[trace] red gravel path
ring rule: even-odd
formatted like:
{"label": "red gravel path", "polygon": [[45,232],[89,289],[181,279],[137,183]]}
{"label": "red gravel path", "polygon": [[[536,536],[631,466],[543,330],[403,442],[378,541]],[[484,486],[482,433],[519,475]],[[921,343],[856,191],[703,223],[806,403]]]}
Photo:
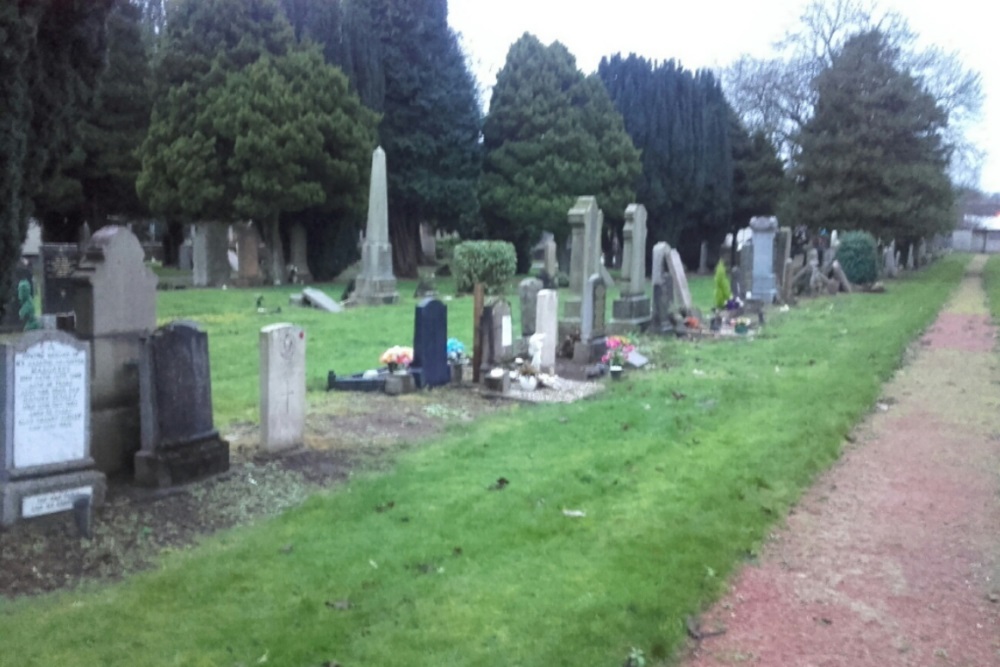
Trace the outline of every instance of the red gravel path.
{"label": "red gravel path", "polygon": [[746,664],[779,667],[1000,666],[1000,375],[996,372],[995,330],[984,310],[977,260],[959,291],[921,342],[909,364],[886,386],[882,407],[861,425],[838,464],[823,476],[789,516],[786,527],[772,535],[758,565],[746,567],[733,581],[730,592],[704,616],[702,628],[726,627],[725,634],[693,642],[683,664],[690,667]]}

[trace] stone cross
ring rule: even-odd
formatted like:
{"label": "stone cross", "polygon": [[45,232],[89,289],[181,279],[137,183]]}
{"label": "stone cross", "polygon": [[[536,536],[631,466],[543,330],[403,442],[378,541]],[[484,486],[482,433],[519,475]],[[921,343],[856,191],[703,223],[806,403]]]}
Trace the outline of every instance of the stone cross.
{"label": "stone cross", "polygon": [[306,409],[306,337],[303,328],[287,323],[279,323],[263,327],[259,335],[260,430],[261,446],[266,452],[274,452],[303,445]]}

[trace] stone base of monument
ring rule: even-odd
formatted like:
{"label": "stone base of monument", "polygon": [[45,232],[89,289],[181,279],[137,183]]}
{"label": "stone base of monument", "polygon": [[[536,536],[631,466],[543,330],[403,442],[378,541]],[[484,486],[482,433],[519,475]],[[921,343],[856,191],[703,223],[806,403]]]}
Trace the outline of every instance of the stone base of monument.
{"label": "stone base of monument", "polygon": [[355,290],[351,297],[351,303],[358,305],[390,305],[398,302],[399,296],[395,278],[372,279],[361,277],[357,277],[355,285]]}
{"label": "stone base of monument", "polygon": [[385,378],[385,393],[394,396],[411,393],[417,389],[413,375],[407,372],[401,373],[389,373]]}
{"label": "stone base of monument", "polygon": [[142,450],[135,455],[135,482],[143,486],[160,488],[178,485],[212,475],[225,472],[229,469],[229,443],[220,437],[216,430],[205,436],[185,442],[162,446],[152,451]]}
{"label": "stone base of monument", "polygon": [[87,470],[33,478],[0,482],[0,526],[10,526],[19,521],[59,513],[72,512],[74,501],[82,497],[89,497],[92,507],[103,505],[106,488],[106,479],[104,474],[93,470]]}
{"label": "stone base of monument", "polygon": [[491,373],[483,373],[482,377],[483,391],[480,393],[487,396],[492,395],[507,395],[510,391],[510,374],[505,371],[499,375],[495,375]]}
{"label": "stone base of monument", "polygon": [[573,362],[578,365],[584,365],[594,363],[600,360],[607,350],[606,337],[599,337],[588,342],[584,341],[580,341],[574,344]]}
{"label": "stone base of monument", "polygon": [[614,334],[624,334],[631,331],[644,330],[650,323],[652,316],[651,299],[644,296],[629,296],[614,301],[612,307],[613,318],[607,328],[608,332]]}
{"label": "stone base of monument", "polygon": [[138,448],[137,444],[140,440],[140,421],[138,404],[130,406],[106,408],[92,408],[90,419],[91,423],[92,455],[98,470],[110,475],[127,469]]}

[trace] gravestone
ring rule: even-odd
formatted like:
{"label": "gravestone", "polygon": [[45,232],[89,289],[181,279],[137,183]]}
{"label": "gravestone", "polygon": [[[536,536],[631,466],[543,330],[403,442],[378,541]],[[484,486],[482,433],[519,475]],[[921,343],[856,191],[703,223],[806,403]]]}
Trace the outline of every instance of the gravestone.
{"label": "gravestone", "polygon": [[428,298],[421,301],[415,308],[413,345],[414,357],[410,369],[417,387],[435,387],[447,385],[451,380],[451,371],[447,357],[447,341],[448,337],[447,306],[438,299]]}
{"label": "gravestone", "polygon": [[367,305],[390,304],[398,302],[398,291],[392,263],[392,248],[389,238],[389,227],[386,156],[384,150],[379,146],[373,152],[366,233],[362,249],[362,266],[360,275],[356,278],[356,288],[352,298],[355,302]]}
{"label": "gravestone", "polygon": [[194,287],[217,287],[228,283],[231,275],[231,269],[228,257],[228,226],[221,223],[199,223],[194,226],[192,245],[193,283]]}
{"label": "gravestone", "polygon": [[555,240],[551,238],[547,238],[543,243],[544,254],[543,257],[543,269],[549,277],[554,279],[558,272],[557,247]]}
{"label": "gravestone", "polygon": [[667,257],[670,274],[673,281],[674,295],[677,302],[685,309],[689,310],[692,306],[692,299],[686,276],[685,270],[679,254],[676,249],[671,249]]}
{"label": "gravestone", "polygon": [[298,283],[308,283],[312,282],[312,276],[309,268],[307,250],[308,245],[306,229],[304,223],[293,223],[290,227],[289,232],[290,254],[290,264],[294,267],[295,279]]}
{"label": "gravestone", "polygon": [[748,292],[755,296],[757,295],[753,293],[752,282],[756,238],[752,238],[745,241],[739,251],[739,267],[741,280],[739,284],[741,292],[736,295],[745,300]]}
{"label": "gravestone", "polygon": [[138,366],[142,341],[156,326],[156,277],[144,263],[144,253],[138,240],[126,227],[108,226],[97,231],[86,248],[72,277],[77,336],[90,343],[93,363],[91,369],[91,426],[94,458],[100,470],[109,474],[129,467],[140,442],[140,423]]}
{"label": "gravestone", "polygon": [[260,403],[260,423],[261,447],[268,452],[275,452],[303,445],[306,410],[306,338],[303,328],[287,323],[277,323],[262,328],[259,333]]}
{"label": "gravestone", "polygon": [[784,285],[784,269],[786,262],[791,256],[791,229],[787,227],[779,227],[775,233],[773,249],[773,271],[776,277],[778,283],[777,288],[780,294]]}
{"label": "gravestone", "polygon": [[558,336],[558,293],[554,290],[542,290],[537,294],[536,313],[536,333],[543,334],[541,357],[541,371],[555,373],[556,352],[559,341]]}
{"label": "gravestone", "polygon": [[24,334],[11,343],[0,344],[0,526],[8,526],[22,519],[71,510],[75,500],[88,497],[92,505],[102,504],[105,490],[105,476],[95,470],[90,450],[89,411],[89,357],[87,344],[66,333],[55,331],[32,331]]}
{"label": "gravestone", "polygon": [[134,457],[135,479],[138,484],[153,487],[168,487],[226,471],[229,467],[229,443],[221,438],[213,423],[208,337],[195,323],[179,321],[162,327],[143,339],[139,370],[141,417],[141,449]]}
{"label": "gravestone", "polygon": [[560,334],[567,334],[580,328],[581,307],[586,279],[598,271],[600,252],[600,225],[601,215],[594,196],[579,197],[567,215],[571,233],[571,246],[569,294],[564,301],[564,310],[563,319],[560,323]]}
{"label": "gravestone", "polygon": [[896,258],[895,243],[893,242],[883,250],[883,275],[887,278],[896,278],[898,274],[898,268],[896,262]]}
{"label": "gravestone", "polygon": [[605,350],[606,286],[600,275],[595,272],[587,282],[585,289],[581,315],[581,340],[574,345],[574,362],[578,364],[592,363],[598,360]]}
{"label": "gravestone", "polygon": [[640,204],[630,204],[625,211],[623,264],[622,268],[623,278],[621,290],[621,297],[613,302],[613,326],[616,332],[620,332],[645,326],[651,320],[651,303],[646,294],[645,276],[646,268],[645,256],[646,242],[646,225],[647,215],[645,207]]}
{"label": "gravestone", "polygon": [[78,244],[47,244],[43,243],[40,248],[40,252],[42,264],[42,314],[53,314],[73,312],[73,282],[71,277],[79,262],[81,253]]}
{"label": "gravestone", "polygon": [[24,330],[25,323],[20,319],[19,312],[21,306],[18,297],[18,285],[23,280],[27,280],[31,286],[31,290],[33,297],[37,298],[31,266],[22,261],[15,268],[12,276],[11,289],[8,298],[4,300],[4,310],[0,319],[0,333],[20,332]]}
{"label": "gravestone", "polygon": [[654,330],[659,331],[667,321],[668,316],[673,304],[673,282],[667,271],[667,258],[670,252],[670,246],[665,242],[660,242],[654,245],[652,254],[651,280],[653,287],[653,294],[651,319]]}
{"label": "gravestone", "polygon": [[513,351],[513,337],[511,311],[509,303],[504,300],[499,300],[491,304],[484,306],[479,326],[480,347],[482,351],[481,372],[486,373],[512,357]]}
{"label": "gravestone", "polygon": [[183,271],[193,271],[193,247],[191,241],[185,240],[178,248],[178,268]]}
{"label": "gravestone", "polygon": [[344,307],[320,290],[312,287],[308,287],[303,290],[302,294],[303,302],[325,312],[334,313],[338,313],[343,312]]}
{"label": "gravestone", "polygon": [[702,241],[700,248],[699,261],[698,273],[703,275],[709,273],[709,268],[708,264],[709,260],[708,244],[707,241]]}
{"label": "gravestone", "polygon": [[251,223],[241,223],[234,226],[237,245],[237,268],[239,284],[243,286],[252,286],[261,283],[261,278],[259,260],[259,238],[255,224]]}
{"label": "gravestone", "polygon": [[908,248],[906,264],[906,269],[911,271],[916,268],[915,259],[915,244],[911,242]]}
{"label": "gravestone", "polygon": [[772,303],[777,293],[776,281],[774,270],[774,239],[778,226],[777,218],[758,216],[751,219],[750,225],[753,232],[754,244],[753,271],[751,279],[751,290],[755,299],[768,303]]}
{"label": "gravestone", "polygon": [[537,297],[543,286],[542,282],[536,278],[526,278],[519,283],[519,296],[521,312],[521,320],[522,336],[526,338],[535,333],[536,329],[536,309]]}

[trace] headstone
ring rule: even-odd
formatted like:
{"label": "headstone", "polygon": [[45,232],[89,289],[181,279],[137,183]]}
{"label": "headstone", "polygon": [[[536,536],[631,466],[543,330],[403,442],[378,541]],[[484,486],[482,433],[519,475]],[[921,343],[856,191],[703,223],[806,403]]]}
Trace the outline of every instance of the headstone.
{"label": "headstone", "polygon": [[447,341],[448,337],[447,306],[439,300],[429,298],[422,301],[415,307],[413,348],[414,356],[411,368],[417,387],[435,387],[447,385],[451,380],[451,372],[447,357]]}
{"label": "headstone", "polygon": [[707,241],[702,241],[700,248],[698,274],[705,274],[709,272],[708,259],[709,254],[708,251],[708,245]]}
{"label": "headstone", "polygon": [[519,294],[521,313],[521,322],[522,336],[528,337],[535,333],[536,329],[536,306],[538,294],[543,287],[542,281],[535,278],[525,278],[519,285]]}
{"label": "headstone", "polygon": [[305,287],[302,292],[303,300],[306,304],[310,305],[325,312],[334,313],[339,313],[344,311],[343,306],[331,298],[319,289],[311,287]]}
{"label": "headstone", "polygon": [[644,327],[651,319],[651,302],[646,293],[645,275],[646,271],[645,253],[646,245],[647,214],[644,206],[640,204],[631,204],[626,208],[624,229],[625,245],[622,271],[627,280],[622,280],[621,297],[613,302],[613,326],[615,331],[622,332],[626,330]]}
{"label": "headstone", "polygon": [[480,346],[482,351],[481,370],[485,373],[500,365],[512,356],[513,346],[513,331],[510,304],[504,300],[499,300],[491,304],[484,306],[480,321],[479,334],[481,338]]}
{"label": "headstone", "polygon": [[141,448],[134,458],[136,482],[144,486],[168,487],[226,471],[229,467],[229,444],[219,436],[213,422],[208,336],[192,322],[175,322],[158,329],[144,340],[139,367],[141,418]]}
{"label": "headstone", "polygon": [[217,287],[228,283],[231,273],[231,269],[228,258],[228,227],[221,223],[208,222],[195,224],[192,245],[193,281],[194,287]]}
{"label": "headstone", "polygon": [[743,274],[739,266],[734,266],[730,272],[729,278],[730,282],[731,293],[735,296],[742,300],[746,298],[746,290],[744,286]]}
{"label": "headstone", "polygon": [[15,267],[12,277],[11,288],[8,298],[4,300],[4,310],[0,319],[0,333],[23,332],[26,324],[19,317],[20,303],[18,297],[18,284],[23,280],[27,280],[31,286],[31,293],[37,298],[32,271],[29,265],[22,261]]}
{"label": "headstone", "polygon": [[594,273],[588,281],[585,289],[581,315],[581,338],[574,348],[574,362],[578,364],[585,364],[594,362],[603,354],[605,342],[606,294],[607,288],[599,273]]}
{"label": "headstone", "polygon": [[774,237],[779,225],[776,217],[758,217],[751,218],[750,225],[753,231],[754,244],[753,271],[751,281],[751,290],[755,299],[761,300],[765,303],[772,303],[777,294],[777,288],[774,270]]}
{"label": "headstone", "polygon": [[380,146],[373,151],[368,214],[365,240],[362,246],[362,266],[360,275],[356,278],[356,288],[353,298],[356,302],[368,305],[389,304],[398,302],[398,292],[392,264],[392,248],[389,237],[386,154]]}
{"label": "headstone", "polygon": [[781,291],[783,287],[784,275],[784,269],[786,262],[791,256],[791,239],[792,233],[790,228],[786,227],[779,227],[775,233],[773,251],[773,271],[778,282],[778,290]]}
{"label": "headstone", "polygon": [[94,458],[100,470],[108,474],[129,468],[140,441],[139,381],[137,371],[142,341],[156,326],[156,277],[144,263],[144,253],[138,240],[126,227],[108,226],[95,232],[72,277],[77,336],[90,342],[93,362],[91,368],[91,426]]}
{"label": "headstone", "polygon": [[692,308],[692,299],[683,264],[679,255],[676,249],[671,249],[668,255],[667,259],[670,272],[673,282],[674,293],[677,300],[683,308],[688,309]]}
{"label": "headstone", "polygon": [[42,229],[38,222],[32,218],[29,221],[26,237],[21,247],[21,256],[27,258],[33,258],[39,255],[42,243]]}
{"label": "headstone", "polygon": [[747,299],[747,291],[756,296],[752,290],[752,280],[754,261],[754,255],[756,247],[756,238],[746,239],[740,249],[739,256],[739,268],[741,280],[739,282],[740,292],[733,292],[742,299]]}
{"label": "headstone", "polygon": [[297,283],[308,283],[312,282],[312,276],[309,268],[307,250],[308,245],[306,229],[304,223],[293,223],[289,229],[290,253],[290,263],[294,267],[295,279]]}
{"label": "headstone", "polygon": [[600,228],[601,213],[593,196],[579,198],[568,214],[568,221],[571,232],[571,247],[569,296],[564,300],[564,317],[560,327],[565,330],[578,329],[580,325],[580,312],[586,279],[598,271]]}
{"label": "headstone", "polygon": [[87,345],[69,334],[53,331],[32,331],[24,334],[11,343],[0,344],[0,526],[9,526],[21,519],[70,510],[77,498],[88,498],[94,506],[103,503],[106,476],[94,470],[90,449],[89,410],[89,358]]}
{"label": "headstone", "polygon": [[261,446],[266,452],[275,452],[303,445],[306,409],[306,338],[303,328],[287,323],[279,323],[263,327],[259,333],[260,403],[260,424]]}
{"label": "headstone", "polygon": [[883,273],[886,278],[896,278],[898,273],[898,268],[896,264],[896,255],[894,242],[883,249]]}
{"label": "headstone", "polygon": [[652,254],[651,280],[653,288],[653,296],[651,310],[651,325],[655,331],[660,331],[668,320],[668,316],[673,304],[673,280],[666,271],[667,265],[667,258],[670,252],[670,246],[664,242],[660,242],[654,245]]}
{"label": "headstone", "polygon": [[261,280],[259,260],[259,238],[255,224],[250,223],[242,223],[233,226],[236,232],[237,252],[237,267],[238,277],[242,285],[249,286],[258,284]]}
{"label": "headstone", "polygon": [[42,244],[40,250],[42,265],[42,314],[51,314],[73,312],[73,284],[71,277],[79,262],[81,253],[78,244]]}
{"label": "headstone", "polygon": [[834,260],[831,266],[832,271],[836,280],[839,284],[841,290],[847,293],[852,293],[853,289],[851,284],[838,261]]}
{"label": "headstone", "polygon": [[419,225],[420,235],[421,249],[425,262],[432,264],[436,263],[437,253],[436,249],[437,247],[436,243],[437,239],[433,226],[428,223],[424,222]]}
{"label": "headstone", "polygon": [[183,271],[193,271],[193,247],[191,241],[185,241],[178,247],[178,268]]}
{"label": "headstone", "polygon": [[915,244],[911,242],[908,249],[906,264],[906,269],[911,271],[915,269]]}
{"label": "headstone", "polygon": [[795,294],[794,287],[795,264],[792,259],[787,259],[783,271],[783,275],[781,289],[783,303],[788,304],[792,303]]}
{"label": "headstone", "polygon": [[557,245],[554,239],[549,238],[544,241],[544,270],[548,276],[554,279],[558,272],[557,249]]}
{"label": "headstone", "polygon": [[536,315],[536,333],[544,334],[541,357],[541,370],[550,373],[555,371],[556,351],[558,344],[558,293],[554,290],[542,290],[537,294]]}

